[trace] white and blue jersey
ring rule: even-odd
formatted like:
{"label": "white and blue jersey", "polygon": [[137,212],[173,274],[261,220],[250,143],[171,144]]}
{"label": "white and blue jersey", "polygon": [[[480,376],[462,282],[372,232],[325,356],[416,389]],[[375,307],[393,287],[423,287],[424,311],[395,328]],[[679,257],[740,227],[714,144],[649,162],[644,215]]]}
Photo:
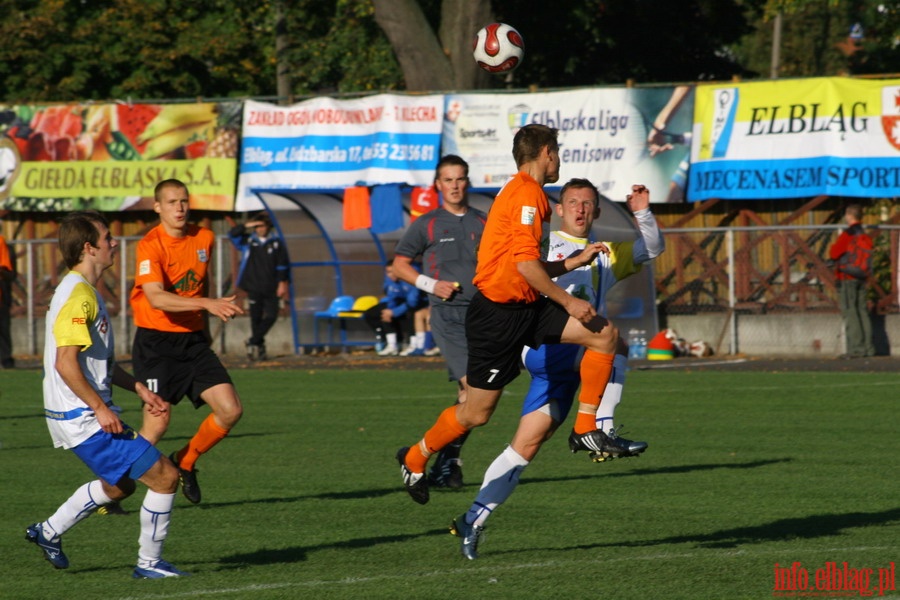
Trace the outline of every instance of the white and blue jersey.
{"label": "white and blue jersey", "polygon": [[[592,263],[556,277],[555,282],[570,294],[593,304],[600,315],[606,317],[605,293],[619,281],[641,271],[643,263],[650,261],[664,251],[664,241],[652,212],[648,209],[634,213],[641,236],[633,241],[606,243],[610,250],[608,255],[600,253]],[[559,423],[565,420],[580,384],[579,363],[584,348],[573,344],[547,344],[535,349],[525,347],[523,351],[523,363],[533,378],[523,403],[522,415],[530,414],[554,399],[557,403]],[[551,262],[563,260],[583,250],[591,240],[571,236],[561,231],[552,231],[549,235],[546,247],[546,261]]]}
{"label": "white and blue jersey", "polygon": [[46,317],[43,390],[45,414],[54,446],[69,449],[77,446],[101,430],[94,413],[66,384],[55,368],[57,348],[65,346],[81,346],[78,358],[81,369],[89,383],[107,405],[112,406],[111,382],[114,365],[114,338],[111,324],[105,304],[94,287],[75,271],[70,271],[57,286]]}

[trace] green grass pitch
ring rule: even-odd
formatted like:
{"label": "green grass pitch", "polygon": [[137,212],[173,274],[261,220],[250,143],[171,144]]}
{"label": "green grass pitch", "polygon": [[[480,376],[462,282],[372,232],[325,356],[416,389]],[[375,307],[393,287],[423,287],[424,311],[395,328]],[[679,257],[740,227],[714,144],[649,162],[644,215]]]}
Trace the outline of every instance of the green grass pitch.
{"label": "green grass pitch", "polygon": [[[191,506],[179,493],[164,557],[194,576],[175,580],[139,581],[130,579],[137,552],[138,510],[144,487],[125,503],[129,516],[92,516],[67,533],[63,543],[72,567],[56,572],[24,538],[25,526],[48,517],[71,492],[92,476],[71,452],[52,449],[42,414],[40,371],[5,371],[0,378],[0,498],[0,599],[322,598],[409,599],[477,598],[748,599],[824,594],[815,577],[832,563],[871,570],[870,590],[878,597],[879,573],[884,580],[900,557],[900,425],[897,374],[631,371],[616,419],[627,426],[624,435],[650,443],[644,456],[593,465],[584,453],[570,454],[562,430],[527,469],[515,494],[489,521],[479,561],[465,561],[446,526],[472,502],[486,466],[506,445],[515,428],[528,375],[509,386],[490,424],[472,433],[464,452],[466,487],[459,491],[433,490],[429,505],[415,505],[402,489],[394,455],[399,446],[413,444],[455,394],[442,371],[304,370],[234,370],[232,374],[245,406],[245,417],[230,437],[198,462],[204,502]],[[181,446],[206,414],[185,403],[175,408],[171,430],[160,445],[165,454]],[[806,589],[784,590],[786,573],[775,568],[795,565],[808,575]],[[125,422],[140,426],[136,397],[117,393]],[[882,597],[900,597],[888,588]]]}

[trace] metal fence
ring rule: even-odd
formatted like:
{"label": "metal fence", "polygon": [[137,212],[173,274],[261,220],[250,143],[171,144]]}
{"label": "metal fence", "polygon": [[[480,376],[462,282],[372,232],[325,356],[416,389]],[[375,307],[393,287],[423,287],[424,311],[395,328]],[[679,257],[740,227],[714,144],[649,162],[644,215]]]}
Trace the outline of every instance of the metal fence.
{"label": "metal fence", "polygon": [[[778,315],[782,318],[793,315],[839,314],[839,307],[834,270],[829,260],[829,250],[843,227],[836,225],[772,226],[665,229],[666,253],[655,260],[655,278],[658,308],[662,317],[678,315],[721,315],[727,350],[733,354],[741,351],[737,331],[737,321],[743,315]],[[897,313],[898,242],[900,226],[885,225],[866,229],[874,239],[873,273],[869,281],[869,302],[873,316]],[[758,328],[758,334],[751,329],[742,331],[741,339],[746,346],[760,346],[755,336],[771,335],[768,329]],[[832,332],[809,332],[811,339],[826,339]],[[806,327],[826,320],[805,319]]]}
{"label": "metal fence", "polygon": [[[839,312],[834,274],[828,260],[828,250],[842,228],[834,225],[664,229],[667,251],[654,264],[657,304],[661,320],[674,315],[720,315],[726,324],[726,347],[731,354],[740,351],[736,331],[736,319],[742,315],[786,315],[835,314]],[[55,240],[9,240],[10,250],[16,254],[17,278],[13,286],[13,318],[26,318],[31,354],[39,352],[36,322],[44,316],[54,289],[64,272]],[[870,301],[873,314],[884,315],[898,312],[897,285],[900,226],[887,225],[868,229],[875,240],[874,273],[870,280]],[[117,323],[117,336],[129,340],[133,330],[128,303],[134,273],[134,250],[139,237],[122,237],[117,263],[106,272],[98,287]],[[237,255],[226,236],[218,236],[211,278],[212,292],[217,296],[234,293],[233,276],[238,266]]]}
{"label": "metal fence", "polygon": [[[62,262],[55,239],[35,240],[7,240],[10,250],[14,256],[17,275],[12,287],[12,318],[26,318],[28,335],[28,353],[37,354],[39,350],[37,321],[44,317],[55,289],[66,270]],[[107,304],[107,308],[116,325],[116,335],[121,339],[130,339],[133,329],[128,299],[133,285],[135,247],[141,237],[120,237],[119,256],[114,265],[104,273],[97,287]],[[210,276],[212,291],[217,297],[233,292],[233,274],[236,269],[237,255],[226,236],[217,236],[213,269]]]}

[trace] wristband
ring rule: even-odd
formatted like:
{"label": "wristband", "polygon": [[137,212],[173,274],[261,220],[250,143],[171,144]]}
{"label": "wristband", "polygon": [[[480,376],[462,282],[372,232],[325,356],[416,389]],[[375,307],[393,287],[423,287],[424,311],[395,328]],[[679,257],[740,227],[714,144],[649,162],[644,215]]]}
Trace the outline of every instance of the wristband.
{"label": "wristband", "polygon": [[429,294],[433,294],[435,286],[439,281],[423,274],[419,274],[417,278],[415,283],[415,287]]}

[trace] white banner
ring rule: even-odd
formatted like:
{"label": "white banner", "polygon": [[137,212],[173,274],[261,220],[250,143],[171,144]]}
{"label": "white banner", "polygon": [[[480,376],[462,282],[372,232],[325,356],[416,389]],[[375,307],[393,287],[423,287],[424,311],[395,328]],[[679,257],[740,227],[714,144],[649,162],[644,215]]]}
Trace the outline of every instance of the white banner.
{"label": "white banner", "polygon": [[[488,94],[452,94],[447,96],[442,141],[442,154],[458,154],[469,162],[472,186],[476,189],[497,189],[517,170],[512,157],[512,137],[520,127],[534,122],[559,129],[561,167],[559,187],[571,178],[589,178],[606,197],[623,202],[633,183],[640,183],[650,187],[653,202],[682,201],[685,182],[692,122],[693,100],[692,88],[683,86],[655,88],[598,88],[544,93]],[[658,151],[651,154],[651,141]]]}
{"label": "white banner", "polygon": [[407,96],[385,94],[351,100],[317,98],[287,107],[252,101],[245,102],[239,179],[236,207],[238,211],[255,210],[262,206],[251,190],[280,191],[342,189],[350,186],[404,183],[414,186],[431,184],[438,159],[443,95]]}

